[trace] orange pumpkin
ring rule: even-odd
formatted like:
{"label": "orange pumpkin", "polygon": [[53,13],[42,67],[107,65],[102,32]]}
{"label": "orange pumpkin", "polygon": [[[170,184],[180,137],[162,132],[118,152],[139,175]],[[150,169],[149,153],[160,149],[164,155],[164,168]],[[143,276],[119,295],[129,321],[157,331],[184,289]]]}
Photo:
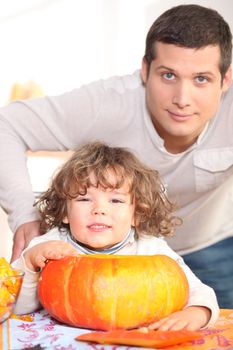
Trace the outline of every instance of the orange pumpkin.
{"label": "orange pumpkin", "polygon": [[188,282],[183,271],[175,261],[165,255],[147,256],[88,255],[82,255],[75,257],[69,257],[59,260],[50,261],[42,271],[38,286],[38,294],[41,303],[53,317],[62,322],[74,326],[99,330],[129,329],[147,325],[184,307],[188,298]]}

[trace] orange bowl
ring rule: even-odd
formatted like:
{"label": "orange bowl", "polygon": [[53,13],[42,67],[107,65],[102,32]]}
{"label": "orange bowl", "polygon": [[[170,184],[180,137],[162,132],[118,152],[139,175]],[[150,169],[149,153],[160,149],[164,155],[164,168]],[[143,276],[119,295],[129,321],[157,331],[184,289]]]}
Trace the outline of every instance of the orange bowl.
{"label": "orange bowl", "polygon": [[8,276],[3,276],[3,273],[1,273],[2,268],[0,265],[0,324],[12,315],[14,308],[23,280],[24,272],[20,270],[12,270],[12,275]]}

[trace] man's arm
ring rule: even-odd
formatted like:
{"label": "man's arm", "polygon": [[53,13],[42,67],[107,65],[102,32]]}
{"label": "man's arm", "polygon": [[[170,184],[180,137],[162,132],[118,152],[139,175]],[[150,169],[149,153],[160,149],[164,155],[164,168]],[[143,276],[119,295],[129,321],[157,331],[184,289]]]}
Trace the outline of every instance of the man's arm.
{"label": "man's arm", "polygon": [[14,235],[12,252],[11,261],[12,262],[19,258],[21,254],[21,253],[28,245],[31,240],[35,237],[40,235],[41,234],[40,227],[40,221],[32,221],[34,222],[29,222],[21,225],[16,231],[15,235]]}
{"label": "man's arm", "polygon": [[[11,230],[15,233],[18,228],[24,223],[38,220],[39,218],[36,208],[33,205],[35,200],[27,167],[27,163],[26,150],[33,150],[48,149],[58,150],[62,148],[62,144],[58,141],[59,135],[55,131],[52,124],[56,124],[56,118],[55,113],[59,114],[57,110],[52,111],[46,98],[17,102],[0,109],[0,161],[1,165],[0,178],[0,204],[5,212],[8,214],[9,223]],[[44,120],[47,118],[47,126]]]}
{"label": "man's arm", "polygon": [[[8,219],[9,225],[13,233],[15,233],[12,253],[12,261],[17,258],[33,237],[40,234],[39,225],[39,216],[37,210],[34,206],[35,198],[32,188],[27,166],[27,162],[26,151],[30,149],[34,151],[42,149],[49,150],[58,150],[66,148],[59,139],[62,139],[62,135],[59,135],[59,111],[55,108],[51,111],[51,104],[45,99],[36,99],[36,100],[17,102],[0,109],[0,161],[1,165],[0,178],[0,204],[3,209],[8,215]],[[69,135],[69,129],[66,134]]]}
{"label": "man's arm", "polygon": [[75,148],[81,143],[87,140],[95,127],[96,116],[99,109],[99,104],[101,100],[100,94],[103,92],[99,85],[94,84],[87,87],[80,88],[59,96],[51,97],[45,97],[34,99],[14,102],[0,109],[0,162],[1,166],[0,177],[0,204],[3,209],[8,215],[10,227],[13,233],[24,223],[38,220],[39,218],[36,208],[33,205],[35,200],[26,163],[27,159],[26,155],[26,151],[64,151]]}

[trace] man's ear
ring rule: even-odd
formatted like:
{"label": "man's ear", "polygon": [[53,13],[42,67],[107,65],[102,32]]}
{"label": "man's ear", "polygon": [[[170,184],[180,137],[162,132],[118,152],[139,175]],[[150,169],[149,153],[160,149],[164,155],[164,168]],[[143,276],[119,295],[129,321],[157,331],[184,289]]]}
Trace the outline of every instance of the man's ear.
{"label": "man's ear", "polygon": [[149,71],[149,66],[144,56],[142,60],[141,71],[141,78],[144,84],[148,83],[147,82]]}
{"label": "man's ear", "polygon": [[225,75],[223,80],[222,87],[223,92],[227,91],[230,86],[232,82],[232,66],[230,66]]}

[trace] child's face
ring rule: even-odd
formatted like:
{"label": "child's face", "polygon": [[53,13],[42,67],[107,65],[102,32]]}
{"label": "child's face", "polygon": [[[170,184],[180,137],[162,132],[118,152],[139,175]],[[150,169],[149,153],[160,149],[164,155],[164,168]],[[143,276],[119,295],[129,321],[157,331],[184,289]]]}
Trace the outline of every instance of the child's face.
{"label": "child's face", "polygon": [[134,208],[129,191],[129,187],[126,182],[120,189],[104,189],[100,187],[88,187],[86,195],[80,195],[73,199],[67,201],[67,215],[62,222],[69,223],[72,235],[80,242],[92,248],[107,248],[123,240],[127,234],[131,226],[134,225]]}

